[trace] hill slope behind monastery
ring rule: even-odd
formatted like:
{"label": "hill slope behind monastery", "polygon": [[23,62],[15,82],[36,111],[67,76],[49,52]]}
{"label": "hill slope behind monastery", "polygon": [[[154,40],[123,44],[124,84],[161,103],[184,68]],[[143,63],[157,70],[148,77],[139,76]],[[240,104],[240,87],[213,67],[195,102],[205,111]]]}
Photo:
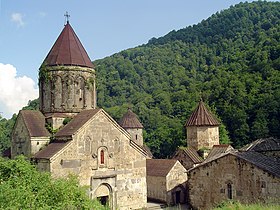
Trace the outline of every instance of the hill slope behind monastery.
{"label": "hill slope behind monastery", "polygon": [[259,138],[271,136],[279,137],[280,76],[279,72],[280,62],[279,32],[280,28],[280,2],[254,2],[252,3],[241,3],[226,10],[217,13],[198,24],[176,31],[172,31],[165,36],[158,38],[152,38],[147,44],[131,49],[126,50],[109,57],[93,62],[96,68],[97,78],[98,106],[104,108],[118,120],[129,106],[139,117],[145,128],[145,141],[157,157],[163,157],[170,156],[178,145],[185,145],[185,132],[183,127],[191,112],[201,97],[209,107],[220,118],[222,125],[220,131],[221,142],[227,142],[229,137],[235,147],[239,147]]}

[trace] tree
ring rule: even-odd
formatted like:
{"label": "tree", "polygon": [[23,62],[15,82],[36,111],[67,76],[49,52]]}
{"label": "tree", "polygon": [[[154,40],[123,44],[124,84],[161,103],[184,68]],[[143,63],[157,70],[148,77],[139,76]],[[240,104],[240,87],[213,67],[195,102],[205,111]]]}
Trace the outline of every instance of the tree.
{"label": "tree", "polygon": [[89,198],[86,192],[85,188],[79,186],[77,178],[74,176],[70,176],[66,179],[52,179],[50,174],[37,171],[34,165],[25,160],[24,156],[19,156],[15,158],[17,159],[9,160],[0,157],[0,209],[67,209],[107,209],[98,202]]}

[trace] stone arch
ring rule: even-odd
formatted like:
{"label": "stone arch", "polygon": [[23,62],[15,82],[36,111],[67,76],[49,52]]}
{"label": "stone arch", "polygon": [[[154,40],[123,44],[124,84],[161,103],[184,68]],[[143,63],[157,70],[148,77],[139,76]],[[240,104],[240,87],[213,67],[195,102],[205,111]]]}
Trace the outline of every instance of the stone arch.
{"label": "stone arch", "polygon": [[233,189],[232,182],[228,182],[226,186],[227,191],[226,189],[227,197],[229,199],[233,199]]}
{"label": "stone arch", "polygon": [[114,151],[117,153],[121,152],[120,151],[120,147],[121,149],[120,143],[121,143],[119,138],[117,137],[114,141]]}
{"label": "stone arch", "polygon": [[43,90],[43,96],[44,94],[43,102],[44,110],[48,112],[52,111],[51,110],[52,104],[52,96],[53,98],[52,91],[52,84],[51,80],[47,80],[49,81],[44,81],[42,82]]}
{"label": "stone arch", "polygon": [[107,183],[102,183],[102,185],[101,183],[95,191],[94,194],[96,198],[100,201],[102,205],[112,207],[113,193],[112,187]]}
{"label": "stone arch", "polygon": [[84,143],[84,152],[86,155],[90,155],[92,150],[91,147],[91,139],[89,136],[85,138]]}
{"label": "stone arch", "polygon": [[63,78],[62,87],[63,96],[62,100],[65,107],[65,110],[66,108],[69,112],[69,108],[71,111],[74,105],[74,80],[71,76],[67,75]]}
{"label": "stone arch", "polygon": [[53,102],[54,104],[54,108],[57,110],[61,108],[62,102],[62,94],[63,96],[62,87],[62,79],[61,77],[57,75],[58,76],[53,77],[53,90],[55,94],[54,93],[54,98]]}
{"label": "stone arch", "polygon": [[186,203],[187,191],[185,187],[181,184],[178,185],[171,190],[172,192],[171,191],[172,197],[172,204]]}
{"label": "stone arch", "polygon": [[86,102],[85,87],[85,78],[82,76],[80,75],[75,78],[74,86],[75,84],[75,91],[74,89],[75,93],[74,95],[75,99],[75,106],[79,108],[84,108]]}

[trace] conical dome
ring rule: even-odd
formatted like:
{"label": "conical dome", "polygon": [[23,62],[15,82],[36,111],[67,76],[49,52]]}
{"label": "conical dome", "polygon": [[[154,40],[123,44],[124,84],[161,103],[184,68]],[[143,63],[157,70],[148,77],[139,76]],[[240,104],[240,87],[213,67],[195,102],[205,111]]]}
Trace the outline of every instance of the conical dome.
{"label": "conical dome", "polygon": [[60,65],[69,66],[79,66],[84,67],[93,68],[93,65],[88,55],[74,31],[68,21],[67,23],[48,54],[44,61],[45,65],[50,66],[56,66]]}
{"label": "conical dome", "polygon": [[204,104],[202,100],[201,100],[198,105],[196,109],[193,112],[190,117],[187,121],[185,125],[186,126],[216,126],[220,124],[216,118],[213,115],[210,111],[208,111]]}
{"label": "conical dome", "polygon": [[133,113],[131,109],[128,109],[128,110],[120,120],[119,123],[122,127],[126,129],[131,128],[143,128],[143,126],[138,119],[137,115],[134,113]]}

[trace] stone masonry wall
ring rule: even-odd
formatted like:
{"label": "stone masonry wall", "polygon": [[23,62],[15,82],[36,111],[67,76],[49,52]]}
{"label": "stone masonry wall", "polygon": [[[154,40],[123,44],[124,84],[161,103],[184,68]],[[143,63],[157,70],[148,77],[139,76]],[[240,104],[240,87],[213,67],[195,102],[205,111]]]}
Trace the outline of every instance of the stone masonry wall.
{"label": "stone masonry wall", "polygon": [[[58,177],[65,176],[70,173],[73,173],[78,175],[81,185],[86,185],[91,187],[90,193],[94,195],[99,184],[104,184],[112,189],[111,200],[114,205],[113,209],[137,209],[146,207],[146,198],[147,194],[146,181],[146,161],[145,157],[129,145],[129,135],[119,127],[117,123],[106,116],[103,111],[99,111],[88,124],[74,136],[72,142],[58,154],[55,158],[51,160],[51,164],[50,169],[54,177]],[[109,179],[111,183],[107,183]]]}
{"label": "stone masonry wall", "polygon": [[219,143],[219,127],[217,126],[211,126],[213,127],[205,126],[193,126],[191,127],[187,127],[187,144],[188,146],[193,148],[196,150],[203,148],[211,149],[213,146],[214,145],[218,145]]}
{"label": "stone masonry wall", "polygon": [[166,202],[166,203],[168,202],[167,198],[166,181],[166,177],[151,176],[147,176],[147,194],[149,199],[151,199]]}
{"label": "stone masonry wall", "polygon": [[[244,203],[249,203],[261,201],[269,201],[269,199],[277,199],[279,202],[280,196],[280,179],[256,167],[250,163],[243,160],[232,155],[228,155],[190,171],[188,183],[189,185],[189,194],[190,204],[196,209],[210,209],[214,205],[219,203],[223,200],[227,200],[230,196],[230,191],[232,194],[232,199],[240,201]],[[230,190],[229,185],[231,186],[232,190]]]}
{"label": "stone masonry wall", "polygon": [[[184,203],[186,195],[186,191],[185,186],[186,183],[188,178],[187,171],[179,161],[178,160],[168,174],[166,178],[166,189],[168,193],[167,199],[167,203],[171,204],[175,204],[175,195],[176,191],[180,191],[181,194],[180,203]],[[182,186],[181,189],[177,187],[180,185]]]}
{"label": "stone masonry wall", "polygon": [[30,143],[31,141],[31,156],[35,155],[36,153],[48,145],[50,141],[50,138],[48,137],[32,137]]}
{"label": "stone masonry wall", "polygon": [[143,146],[143,134],[142,129],[136,128],[132,129],[126,129],[128,133],[129,132],[131,136],[131,138],[132,140],[138,144],[138,145]]}
{"label": "stone masonry wall", "polygon": [[83,67],[73,66],[54,66],[50,67],[44,67],[44,70],[40,69],[40,73],[45,75],[39,79],[40,93],[40,110],[44,113],[55,113],[53,112],[62,113],[76,113],[86,109],[91,109],[96,107],[96,100],[95,77],[95,73],[94,69],[87,68]]}
{"label": "stone masonry wall", "polygon": [[12,135],[11,150],[11,157],[14,158],[15,156],[23,154],[24,155],[28,157],[32,156],[31,155],[31,151],[30,138],[28,132],[28,131],[23,121],[23,119],[22,115],[19,115],[16,122]]}

